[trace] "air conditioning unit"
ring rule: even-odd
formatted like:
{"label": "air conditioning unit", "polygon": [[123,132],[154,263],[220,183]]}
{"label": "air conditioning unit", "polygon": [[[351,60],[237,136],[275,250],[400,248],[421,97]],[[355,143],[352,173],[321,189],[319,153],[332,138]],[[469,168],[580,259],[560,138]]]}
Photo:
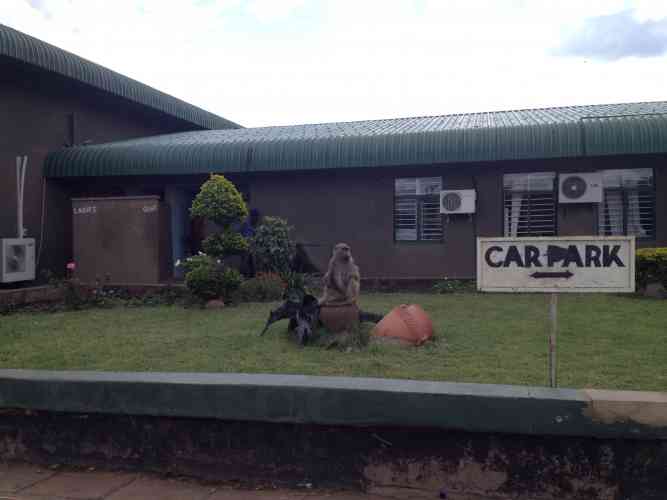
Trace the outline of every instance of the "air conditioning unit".
{"label": "air conditioning unit", "polygon": [[30,281],[35,279],[35,240],[32,238],[6,238],[0,240],[1,244],[0,249],[0,282],[5,283],[24,281]]}
{"label": "air conditioning unit", "polygon": [[598,203],[602,202],[603,187],[602,186],[602,177],[601,173],[594,172],[592,173],[583,173],[563,174],[559,175],[559,203]]}
{"label": "air conditioning unit", "polygon": [[476,192],[473,188],[468,190],[444,190],[440,192],[440,213],[445,214],[471,214],[476,212]]}

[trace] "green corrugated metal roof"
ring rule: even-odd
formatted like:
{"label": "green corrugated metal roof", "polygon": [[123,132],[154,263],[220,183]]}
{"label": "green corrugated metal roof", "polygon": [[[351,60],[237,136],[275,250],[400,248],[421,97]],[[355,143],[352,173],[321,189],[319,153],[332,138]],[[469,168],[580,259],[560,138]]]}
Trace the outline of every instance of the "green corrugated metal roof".
{"label": "green corrugated metal roof", "polygon": [[357,167],[366,167],[589,156],[620,154],[667,153],[667,102],[642,103],[567,107],[366,121],[180,133],[113,143],[71,148],[50,154],[45,163],[46,175],[52,177],[75,176],[190,174],[215,172],[271,171]]}
{"label": "green corrugated metal roof", "polygon": [[61,49],[11,28],[0,24],[0,56],[6,56],[87,84],[110,93],[208,129],[220,129],[239,128],[239,125],[160,91]]}

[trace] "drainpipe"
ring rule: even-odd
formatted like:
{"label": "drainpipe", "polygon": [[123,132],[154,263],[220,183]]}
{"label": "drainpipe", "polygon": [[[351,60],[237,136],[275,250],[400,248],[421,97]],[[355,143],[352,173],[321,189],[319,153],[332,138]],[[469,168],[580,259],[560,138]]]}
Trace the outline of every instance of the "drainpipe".
{"label": "drainpipe", "polygon": [[16,156],[16,171],[17,193],[17,230],[18,238],[23,238],[25,234],[25,230],[23,224],[24,187],[25,183],[25,176],[28,158],[27,156]]}

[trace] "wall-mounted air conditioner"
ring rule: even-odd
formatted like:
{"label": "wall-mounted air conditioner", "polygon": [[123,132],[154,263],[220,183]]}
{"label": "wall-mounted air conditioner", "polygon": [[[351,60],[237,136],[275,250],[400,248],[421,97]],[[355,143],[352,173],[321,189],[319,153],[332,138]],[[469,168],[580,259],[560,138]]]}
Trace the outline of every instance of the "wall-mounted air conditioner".
{"label": "wall-mounted air conditioner", "polygon": [[35,248],[35,238],[25,238],[25,229],[23,225],[23,199],[25,179],[28,157],[19,155],[16,159],[17,214],[17,227],[18,237],[0,239],[0,283],[8,283],[34,280],[36,275]]}
{"label": "wall-mounted air conditioner", "polygon": [[5,283],[24,281],[30,281],[35,279],[35,240],[32,238],[6,238],[0,240],[0,282]]}
{"label": "wall-mounted air conditioner", "polygon": [[592,173],[583,173],[563,174],[559,175],[559,203],[598,203],[602,202],[602,177],[601,173],[594,172]]}
{"label": "wall-mounted air conditioner", "polygon": [[476,212],[476,192],[473,188],[467,190],[444,190],[440,192],[440,212],[447,215],[456,214],[471,214]]}

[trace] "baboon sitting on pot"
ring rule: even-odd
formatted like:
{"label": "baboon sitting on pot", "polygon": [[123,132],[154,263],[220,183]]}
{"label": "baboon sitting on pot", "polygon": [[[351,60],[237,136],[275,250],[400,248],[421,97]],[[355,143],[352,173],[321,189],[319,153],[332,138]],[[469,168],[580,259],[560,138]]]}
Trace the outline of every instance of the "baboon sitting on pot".
{"label": "baboon sitting on pot", "polygon": [[327,272],[324,277],[324,288],[323,295],[319,301],[320,305],[330,305],[335,306],[356,304],[360,290],[360,276],[358,267],[355,264],[351,252],[350,246],[344,243],[338,243],[334,248],[332,256],[329,263]]}

